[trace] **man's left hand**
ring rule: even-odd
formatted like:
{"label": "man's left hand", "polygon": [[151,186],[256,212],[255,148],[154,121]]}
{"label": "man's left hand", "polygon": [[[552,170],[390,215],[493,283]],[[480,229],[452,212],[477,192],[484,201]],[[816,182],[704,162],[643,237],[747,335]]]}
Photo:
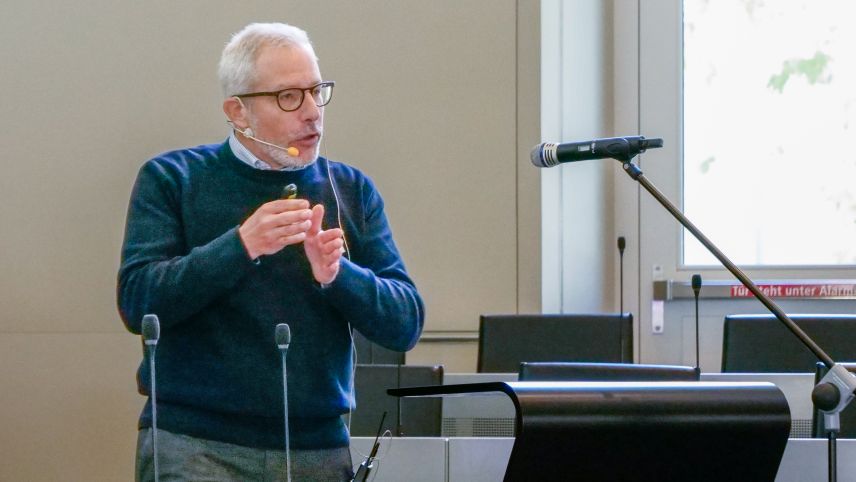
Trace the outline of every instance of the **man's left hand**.
{"label": "man's left hand", "polygon": [[340,262],[344,249],[343,231],[338,228],[326,230],[321,229],[324,212],[324,206],[319,204],[312,207],[311,226],[306,233],[306,237],[303,243],[306,255],[310,263],[315,280],[321,284],[331,284],[339,273]]}

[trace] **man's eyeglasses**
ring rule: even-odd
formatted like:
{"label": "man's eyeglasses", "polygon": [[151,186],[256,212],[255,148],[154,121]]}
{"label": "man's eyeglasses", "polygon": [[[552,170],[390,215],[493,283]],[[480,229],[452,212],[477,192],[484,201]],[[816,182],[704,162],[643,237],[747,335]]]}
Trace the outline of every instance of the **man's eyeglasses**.
{"label": "man's eyeglasses", "polygon": [[272,96],[276,98],[279,108],[286,112],[291,112],[299,109],[303,103],[305,97],[305,93],[309,92],[316,106],[322,107],[328,104],[332,97],[332,93],[335,81],[325,81],[308,88],[288,88],[273,92],[259,92],[236,95],[235,97],[241,98],[246,97]]}

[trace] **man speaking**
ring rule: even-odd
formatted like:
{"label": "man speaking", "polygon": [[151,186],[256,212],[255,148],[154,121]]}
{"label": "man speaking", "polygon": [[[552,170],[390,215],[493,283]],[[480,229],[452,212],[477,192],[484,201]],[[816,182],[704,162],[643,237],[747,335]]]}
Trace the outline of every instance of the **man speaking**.
{"label": "man speaking", "polygon": [[[156,352],[158,473],[160,480],[286,480],[286,457],[283,440],[283,379],[274,333],[278,323],[288,323],[292,332],[288,355],[288,393],[291,475],[293,480],[347,480],[352,475],[348,432],[341,416],[354,408],[352,328],[386,348],[403,352],[415,346],[424,323],[424,306],[395,246],[379,193],[370,179],[353,167],[319,157],[325,107],[331,100],[335,83],[322,78],[313,48],[304,30],[285,24],[251,24],[233,36],[221,55],[219,76],[225,99],[222,107],[233,130],[225,142],[168,152],[151,159],[140,169],[130,200],[117,289],[120,314],[130,332],[140,333],[142,316],[155,313],[160,319],[160,338]],[[138,373],[139,391],[150,397],[139,419],[136,480],[153,480],[152,407],[147,351]]]}

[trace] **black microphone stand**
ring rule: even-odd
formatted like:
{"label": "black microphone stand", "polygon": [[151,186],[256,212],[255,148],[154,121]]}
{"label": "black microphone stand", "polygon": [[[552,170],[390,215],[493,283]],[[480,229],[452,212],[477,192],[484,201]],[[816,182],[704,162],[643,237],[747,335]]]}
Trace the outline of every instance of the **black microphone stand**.
{"label": "black microphone stand", "polygon": [[149,360],[150,380],[150,391],[152,422],[151,431],[153,458],[154,481],[159,482],[157,415],[156,366],[155,359],[157,346],[160,334],[160,326],[158,317],[154,314],[147,314],[143,316],[141,324],[141,332]]}
{"label": "black microphone stand", "polygon": [[636,154],[622,158],[615,156],[621,162],[626,173],[647,191],[712,254],[716,257],[728,271],[732,274],[814,354],[829,370],[812,392],[812,399],[816,407],[824,413],[824,419],[828,427],[833,427],[829,432],[829,481],[835,482],[837,469],[836,456],[836,439],[835,434],[840,424],[840,413],[853,399],[856,388],[856,378],[843,366],[837,364],[770,298],[759,289],[756,284],[724,254],[662,193],[654,185],[650,183],[638,166],[630,162]]}
{"label": "black microphone stand", "polygon": [[623,267],[623,259],[624,252],[626,245],[626,241],[624,237],[620,236],[617,240],[617,246],[619,251],[620,273],[620,281],[619,285],[620,289],[620,310],[619,312],[623,314],[624,310],[623,309],[624,284]]}
{"label": "black microphone stand", "polygon": [[151,429],[152,433],[153,466],[155,482],[159,482],[158,446],[157,421],[157,397],[156,384],[155,363],[156,343],[152,344],[148,343],[146,347],[149,351],[150,369],[151,401],[152,425]]}
{"label": "black microphone stand", "polygon": [[[623,305],[624,299],[624,253],[626,246],[626,240],[624,236],[619,236],[617,239],[617,246],[619,253],[619,277],[620,305],[619,314],[623,315],[624,313]],[[636,344],[635,353],[640,354],[641,352],[641,326],[638,322],[635,336]]]}
{"label": "black microphone stand", "polygon": [[700,345],[699,322],[699,296],[702,283],[702,277],[698,274],[694,274],[691,279],[691,285],[694,293],[695,303],[695,344],[696,366],[695,365],[696,373],[700,376],[701,374],[699,349]]}
{"label": "black microphone stand", "polygon": [[291,338],[291,334],[289,324],[281,323],[275,326],[275,341],[281,353],[283,389],[284,436],[286,461],[286,478],[287,482],[291,482],[291,467],[289,429],[289,419],[287,379],[287,352]]}

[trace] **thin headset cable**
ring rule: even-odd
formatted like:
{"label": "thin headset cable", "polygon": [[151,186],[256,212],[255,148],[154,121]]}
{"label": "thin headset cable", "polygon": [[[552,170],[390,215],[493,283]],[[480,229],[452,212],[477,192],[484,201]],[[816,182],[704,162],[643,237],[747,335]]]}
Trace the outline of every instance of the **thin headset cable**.
{"label": "thin headset cable", "polygon": [[341,206],[334,180],[331,171],[329,158],[327,157],[326,144],[324,146],[326,167],[328,178],[334,197],[337,211],[336,212],[338,227],[343,231],[343,240],[346,258],[350,259],[350,251],[342,221],[341,212]]}
{"label": "thin headset cable", "polygon": [[[338,226],[343,232],[343,240],[346,258],[350,260],[350,252],[341,216],[341,209],[340,202],[330,166],[330,161],[327,149],[327,144],[323,136],[321,141],[328,178],[336,205],[336,213]],[[348,321],[348,331],[350,339],[350,345],[352,357],[352,370],[350,382],[350,391],[352,400],[355,402],[356,398],[355,387],[355,381],[358,358],[353,332],[353,328]],[[351,402],[348,406],[348,414],[347,431],[350,438],[351,435],[351,426],[353,411]],[[365,458],[367,456],[355,449],[359,455]]]}

